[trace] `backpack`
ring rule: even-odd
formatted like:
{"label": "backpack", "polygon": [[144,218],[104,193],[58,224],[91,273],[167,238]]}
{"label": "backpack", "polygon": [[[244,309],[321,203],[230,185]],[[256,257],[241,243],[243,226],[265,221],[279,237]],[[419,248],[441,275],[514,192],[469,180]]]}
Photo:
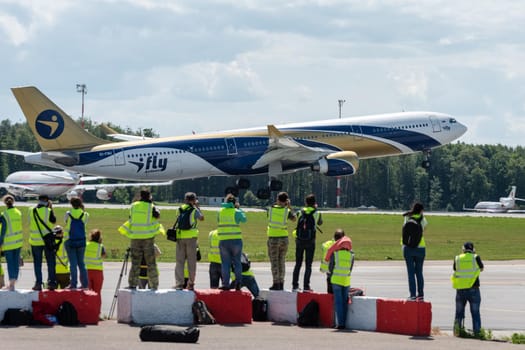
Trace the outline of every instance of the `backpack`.
{"label": "backpack", "polygon": [[411,248],[415,248],[418,247],[422,237],[423,230],[422,226],[420,222],[422,220],[417,220],[411,217],[409,217],[403,226],[402,231],[402,240],[403,244]]}
{"label": "backpack", "polygon": [[59,307],[56,316],[58,323],[63,326],[74,326],[79,325],[78,315],[76,310],[73,304],[65,300]]}
{"label": "backpack", "polygon": [[177,218],[175,227],[180,230],[189,230],[193,228],[191,224],[191,216],[195,208],[191,206],[189,206],[189,207],[185,209],[179,208],[179,215]]}
{"label": "backpack", "polygon": [[199,324],[215,324],[216,322],[215,318],[214,317],[208,309],[205,303],[201,300],[196,300],[192,305],[192,311],[194,318],[194,323]]}
{"label": "backpack", "polygon": [[32,325],[33,321],[32,313],[26,309],[8,308],[5,312],[4,317],[1,323],[3,325],[19,326],[24,325]]}
{"label": "backpack", "polygon": [[303,327],[319,327],[319,306],[318,302],[312,299],[312,300],[308,302],[300,313],[297,319],[297,325]]}
{"label": "backpack", "polygon": [[241,255],[241,260],[242,272],[246,272],[250,269],[251,263],[251,262],[248,257],[243,251]]}
{"label": "backpack", "polygon": [[267,321],[268,304],[266,300],[261,297],[257,297],[252,300],[252,317],[254,321]]}
{"label": "backpack", "polygon": [[69,213],[68,213],[70,221],[69,238],[69,242],[68,244],[72,247],[83,247],[86,243],[86,237],[85,224],[83,220],[84,211],[79,218],[75,218]]}
{"label": "backpack", "polygon": [[296,232],[296,238],[300,240],[310,240],[315,238],[316,228],[316,224],[314,214],[316,210],[309,213],[307,213],[302,209],[297,223]]}

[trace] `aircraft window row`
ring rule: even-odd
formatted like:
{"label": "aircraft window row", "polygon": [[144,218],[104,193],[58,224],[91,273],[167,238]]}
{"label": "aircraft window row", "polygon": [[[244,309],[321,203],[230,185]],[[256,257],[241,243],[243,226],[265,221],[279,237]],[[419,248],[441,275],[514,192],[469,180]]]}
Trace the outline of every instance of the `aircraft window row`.
{"label": "aircraft window row", "polygon": [[197,147],[194,152],[202,152],[213,151],[222,150],[226,147],[225,146],[221,146],[218,145],[214,146]]}
{"label": "aircraft window row", "polygon": [[396,127],[394,128],[401,129],[407,129],[418,128],[427,127],[430,125],[427,123],[422,123],[424,124],[419,124],[405,125]]}
{"label": "aircraft window row", "polygon": [[251,147],[265,145],[267,144],[267,142],[266,140],[262,140],[260,141],[253,141],[245,142],[244,141],[243,146],[247,147]]}
{"label": "aircraft window row", "polygon": [[170,151],[166,151],[142,153],[134,154],[135,153],[130,154],[126,154],[128,158],[143,157],[157,155],[167,155],[179,153],[183,153],[183,151],[181,150],[174,150]]}

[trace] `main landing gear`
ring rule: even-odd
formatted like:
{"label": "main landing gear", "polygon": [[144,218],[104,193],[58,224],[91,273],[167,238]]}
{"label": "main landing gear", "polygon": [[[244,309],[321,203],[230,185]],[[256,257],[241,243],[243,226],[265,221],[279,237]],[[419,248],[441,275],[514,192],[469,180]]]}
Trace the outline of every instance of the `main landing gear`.
{"label": "main landing gear", "polygon": [[430,149],[428,150],[423,151],[424,157],[424,159],[421,164],[421,167],[425,169],[429,169],[431,166],[430,155],[431,157],[431,151]]}
{"label": "main landing gear", "polygon": [[[261,188],[257,190],[256,195],[258,199],[264,200],[268,200],[271,196],[271,191],[281,191],[283,187],[283,183],[275,178],[272,178],[269,183],[268,187]],[[237,197],[239,196],[239,191],[247,189],[250,187],[250,181],[245,178],[239,178],[234,186],[230,186],[225,189],[225,195],[232,194]]]}

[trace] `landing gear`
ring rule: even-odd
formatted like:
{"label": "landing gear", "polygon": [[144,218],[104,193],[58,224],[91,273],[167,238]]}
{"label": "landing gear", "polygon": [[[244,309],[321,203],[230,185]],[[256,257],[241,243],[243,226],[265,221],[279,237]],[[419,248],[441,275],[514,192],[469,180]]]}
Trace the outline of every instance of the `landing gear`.
{"label": "landing gear", "polygon": [[225,189],[225,195],[231,194],[235,196],[236,197],[238,197],[239,193],[239,187],[237,186],[230,186]]}
{"label": "landing gear", "polygon": [[269,183],[269,186],[258,190],[256,195],[259,199],[263,200],[267,200],[270,198],[272,190],[273,191],[281,191],[283,187],[283,183],[280,181],[274,178],[272,178]]}
{"label": "landing gear", "polygon": [[431,154],[431,150],[427,150],[423,151],[424,155],[424,159],[421,164],[421,167],[425,169],[429,169],[431,166],[430,156]]}
{"label": "landing gear", "polygon": [[274,179],[273,178],[270,182],[270,190],[273,191],[281,191],[283,186],[283,183],[281,181]]}
{"label": "landing gear", "polygon": [[248,189],[250,186],[250,181],[247,179],[243,178],[239,178],[236,182],[237,187],[240,189]]}
{"label": "landing gear", "polygon": [[271,195],[271,191],[269,187],[264,188],[258,189],[256,194],[257,198],[263,200],[267,200],[269,199]]}

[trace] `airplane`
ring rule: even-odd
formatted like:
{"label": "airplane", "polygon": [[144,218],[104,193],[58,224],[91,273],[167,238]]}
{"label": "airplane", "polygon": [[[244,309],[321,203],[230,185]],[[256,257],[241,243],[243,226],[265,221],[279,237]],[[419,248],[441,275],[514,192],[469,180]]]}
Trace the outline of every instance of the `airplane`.
{"label": "airplane", "polygon": [[139,183],[88,184],[81,184],[81,182],[90,181],[101,179],[101,177],[91,177],[81,176],[81,174],[65,170],[66,171],[21,171],[12,173],[7,176],[4,182],[0,182],[0,188],[4,188],[10,193],[19,197],[37,197],[40,195],[47,195],[51,198],[56,198],[65,195],[69,201],[72,197],[77,197],[85,191],[96,190],[96,197],[100,200],[109,200],[115,188],[171,185],[173,181],[161,182]]}
{"label": "airplane", "polygon": [[354,175],[358,169],[360,159],[365,159],[423,152],[424,156],[422,167],[429,168],[431,150],[456,140],[467,131],[466,127],[450,115],[433,112],[406,112],[297,123],[195,134],[183,136],[112,142],[98,138],[86,131],[53,102],[34,86],[12,88],[13,93],[23,112],[31,129],[41,148],[41,152],[28,152],[8,150],[2,152],[22,155],[27,163],[36,164],[75,171],[80,173],[126,180],[151,181],[176,180],[215,176],[239,176],[236,188],[245,189],[251,184],[245,176],[267,174],[269,178],[268,186],[258,190],[256,196],[262,199],[268,199],[273,191],[282,190],[282,182],[278,180],[277,175],[309,168],[313,171],[329,176]]}
{"label": "airplane", "polygon": [[512,210],[515,206],[515,201],[525,201],[525,199],[515,198],[517,186],[511,186],[511,190],[508,197],[500,197],[498,202],[484,201],[479,202],[472,208],[467,208],[463,207],[463,210],[468,211],[484,212],[493,213],[518,212],[522,212],[524,211]]}

